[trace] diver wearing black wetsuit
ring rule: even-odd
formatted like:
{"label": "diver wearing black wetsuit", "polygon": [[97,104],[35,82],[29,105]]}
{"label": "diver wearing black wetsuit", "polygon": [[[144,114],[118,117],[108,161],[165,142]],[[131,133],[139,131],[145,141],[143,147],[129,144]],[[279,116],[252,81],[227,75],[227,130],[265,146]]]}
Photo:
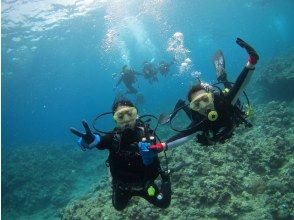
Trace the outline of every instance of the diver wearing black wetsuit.
{"label": "diver wearing black wetsuit", "polygon": [[[254,66],[257,62],[259,58],[255,50],[241,39],[237,38],[237,43],[246,49],[249,55],[249,59],[247,64],[242,71],[237,79],[236,83],[232,86],[226,82],[226,77],[221,78],[230,89],[230,90],[224,93],[220,91],[214,91],[206,85],[201,84],[193,87],[189,92],[188,97],[189,103],[193,102],[193,98],[198,101],[196,97],[192,95],[197,93],[201,100],[197,104],[203,100],[209,102],[210,98],[213,103],[209,103],[211,107],[204,108],[205,112],[200,113],[196,110],[193,110],[187,106],[183,100],[179,100],[174,110],[183,109],[191,120],[192,122],[187,129],[172,137],[166,141],[168,147],[173,147],[179,145],[188,140],[194,137],[197,132],[197,142],[198,142],[204,145],[209,145],[217,142],[221,142],[231,137],[235,127],[241,123],[245,123],[248,127],[252,125],[246,121],[244,112],[240,108],[238,101],[240,94],[249,81],[254,70]],[[175,116],[171,115],[171,120]],[[195,107],[199,109],[199,106]]]}
{"label": "diver wearing black wetsuit", "polygon": [[[101,140],[97,148],[101,150],[106,149],[110,150],[108,159],[112,180],[113,193],[112,200],[114,206],[117,210],[121,210],[125,208],[132,196],[139,196],[144,198],[151,203],[160,208],[165,208],[169,206],[171,198],[171,184],[168,176],[161,169],[158,157],[154,158],[154,160],[151,164],[147,166],[143,164],[141,155],[139,151],[138,144],[143,138],[142,129],[143,127],[141,122],[137,122],[135,129],[126,129],[122,134],[106,135],[101,137]],[[159,175],[160,174],[163,179],[160,191],[154,181]],[[156,195],[152,196],[148,195],[148,190],[151,186],[155,189]],[[158,195],[163,197],[161,199]]]}
{"label": "diver wearing black wetsuit", "polygon": [[151,84],[158,81],[157,75],[157,71],[153,64],[151,62],[145,61],[143,64],[143,74],[145,79],[148,79],[149,83]]}
{"label": "diver wearing black wetsuit", "polygon": [[116,85],[117,86],[122,82],[124,83],[127,89],[127,93],[134,94],[136,94],[138,92],[136,88],[133,87],[133,84],[137,81],[136,76],[136,75],[140,75],[133,70],[128,68],[127,65],[125,65],[122,70],[120,79],[118,81]]}
{"label": "diver wearing black wetsuit", "polygon": [[161,74],[161,75],[166,76],[167,76],[170,70],[170,66],[173,65],[174,62],[167,63],[166,61],[161,61],[159,64],[158,69]]}
{"label": "diver wearing black wetsuit", "polygon": [[[156,136],[152,130],[143,122],[137,118],[137,111],[133,104],[127,100],[122,100],[114,103],[112,110],[113,116],[118,126],[110,133],[103,136],[97,133],[93,134],[85,121],[82,122],[87,133],[82,133],[74,128],[70,129],[72,133],[80,137],[78,143],[83,150],[96,148],[100,150],[109,149],[109,154],[107,164],[109,166],[112,179],[112,203],[116,210],[123,210],[127,205],[132,196],[139,196],[144,198],[151,203],[160,208],[166,208],[170,205],[171,197],[171,186],[169,174],[161,168],[159,159],[157,153],[161,151],[155,151],[149,150],[150,142],[145,140],[153,140],[152,143],[156,143]],[[161,178],[161,184],[160,189],[154,182],[160,174]]]}

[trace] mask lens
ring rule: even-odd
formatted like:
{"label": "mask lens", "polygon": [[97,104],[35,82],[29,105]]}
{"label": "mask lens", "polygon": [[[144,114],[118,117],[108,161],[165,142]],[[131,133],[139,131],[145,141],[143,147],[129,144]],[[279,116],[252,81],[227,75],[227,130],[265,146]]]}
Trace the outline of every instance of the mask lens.
{"label": "mask lens", "polygon": [[[124,108],[116,112],[115,113],[113,117],[114,117],[115,121],[120,122],[125,122],[125,120],[130,121],[136,119],[137,115],[137,109],[133,107],[129,107],[131,108]],[[128,117],[125,117],[126,116]]]}
{"label": "mask lens", "polygon": [[199,101],[197,100],[195,100],[190,103],[190,108],[193,110],[197,110],[199,107]]}
{"label": "mask lens", "polygon": [[209,103],[210,101],[210,95],[209,93],[206,93],[202,94],[198,96],[193,100],[192,101],[190,104],[190,108],[195,111],[198,111],[200,107],[200,102],[202,102]]}
{"label": "mask lens", "polygon": [[119,120],[122,120],[124,115],[125,114],[119,113],[117,116],[118,121]]}
{"label": "mask lens", "polygon": [[201,101],[206,102],[206,103],[209,102],[209,98],[207,94],[206,94],[202,96]]}
{"label": "mask lens", "polygon": [[137,117],[136,116],[137,112],[135,108],[131,108],[133,109],[129,109],[129,111],[126,111],[126,114],[131,118]]}

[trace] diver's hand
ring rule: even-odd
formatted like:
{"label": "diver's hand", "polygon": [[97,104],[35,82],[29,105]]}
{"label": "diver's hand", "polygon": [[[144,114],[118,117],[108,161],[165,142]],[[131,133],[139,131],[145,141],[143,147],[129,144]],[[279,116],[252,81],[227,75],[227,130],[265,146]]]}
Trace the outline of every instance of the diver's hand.
{"label": "diver's hand", "polygon": [[139,142],[138,145],[140,153],[141,154],[144,165],[148,165],[152,164],[153,161],[156,154],[151,150],[149,148],[151,144],[147,142]]}
{"label": "diver's hand", "polygon": [[98,143],[99,145],[100,140],[100,136],[97,134],[93,134],[90,129],[87,122],[84,120],[83,119],[82,123],[85,129],[86,133],[82,133],[76,129],[72,127],[70,129],[71,132],[75,135],[79,137],[78,141],[78,145],[80,146],[82,150],[90,149],[94,148]]}
{"label": "diver's hand", "polygon": [[259,59],[259,55],[257,53],[254,49],[253,47],[252,47],[247,43],[241,39],[239,38],[237,38],[236,41],[237,44],[243,48],[245,48],[248,54],[249,54],[249,58],[248,62],[252,65],[255,65]]}

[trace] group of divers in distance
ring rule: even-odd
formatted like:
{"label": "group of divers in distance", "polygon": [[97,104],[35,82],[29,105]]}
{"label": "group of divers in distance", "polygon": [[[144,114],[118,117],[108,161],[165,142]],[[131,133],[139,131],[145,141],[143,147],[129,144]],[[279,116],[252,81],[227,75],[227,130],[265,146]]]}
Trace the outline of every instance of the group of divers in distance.
{"label": "group of divers in distance", "polygon": [[114,74],[112,75],[118,78],[118,80],[115,86],[116,90],[120,84],[123,83],[126,89],[125,93],[123,94],[119,94],[116,96],[122,96],[125,94],[130,94],[135,96],[136,98],[136,104],[141,104],[144,102],[144,98],[142,93],[138,91],[138,89],[134,86],[137,81],[137,76],[141,76],[151,84],[158,82],[158,78],[157,75],[159,74],[165,77],[172,74],[170,72],[170,68],[174,63],[174,61],[168,62],[163,60],[156,65],[154,62],[154,58],[150,61],[144,61],[142,64],[142,68],[141,72],[135,70],[126,65],[123,66],[121,72],[118,74]]}
{"label": "group of divers in distance", "polygon": [[[150,203],[161,208],[169,207],[172,193],[170,175],[166,151],[179,146],[192,139],[205,147],[217,143],[222,143],[233,135],[234,129],[242,124],[246,127],[252,127],[249,119],[253,111],[244,89],[248,83],[255,69],[259,56],[253,47],[238,37],[235,42],[248,53],[248,58],[243,69],[234,83],[230,82],[225,67],[225,60],[221,49],[217,51],[214,57],[214,65],[218,82],[211,84],[205,83],[200,80],[187,91],[187,101],[180,98],[168,114],[162,114],[158,117],[151,115],[138,115],[139,110],[133,102],[123,97],[114,100],[111,111],[99,115],[93,121],[93,132],[86,121],[82,121],[84,132],[71,127],[70,131],[78,137],[77,143],[83,151],[94,149],[103,150],[107,149],[109,153],[106,164],[110,171],[112,191],[112,203],[114,208],[119,211],[125,209],[133,196],[138,196],[144,198]],[[132,85],[135,79],[135,72],[124,65],[122,76],[117,83],[124,82],[129,92],[136,93]],[[181,130],[173,128],[172,121],[181,110],[189,118],[190,124]],[[115,125],[112,131],[104,131],[97,126],[99,119],[107,115],[113,117]],[[159,124],[168,126],[177,133],[164,141],[160,139],[156,133]],[[152,68],[149,72],[144,73],[150,83],[157,81]],[[159,153],[164,152],[165,158],[165,166],[161,165]],[[153,117],[157,125],[151,128],[150,121]],[[243,93],[245,96],[244,103],[240,100]],[[156,178],[160,180],[155,183]]]}

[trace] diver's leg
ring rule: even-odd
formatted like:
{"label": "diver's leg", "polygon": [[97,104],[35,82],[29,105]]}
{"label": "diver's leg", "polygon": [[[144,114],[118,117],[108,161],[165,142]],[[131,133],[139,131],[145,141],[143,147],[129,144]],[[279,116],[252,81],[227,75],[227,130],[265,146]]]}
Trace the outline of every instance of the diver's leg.
{"label": "diver's leg", "polygon": [[217,50],[214,56],[213,62],[214,60],[214,65],[217,77],[217,80],[221,82],[225,80],[226,78],[225,65],[225,61],[224,56],[221,50]]}
{"label": "diver's leg", "polygon": [[130,192],[120,189],[118,186],[114,186],[116,187],[113,187],[112,198],[112,203],[114,207],[116,210],[120,211],[126,208],[127,205],[132,196],[130,193]]}
{"label": "diver's leg", "polygon": [[167,208],[170,204],[171,200],[171,196],[172,192],[171,187],[170,175],[169,170],[167,171],[161,170],[160,172],[162,180],[161,185],[161,192],[163,196],[163,199],[161,203],[160,204],[162,208]]}
{"label": "diver's leg", "polygon": [[224,79],[226,80],[221,82],[223,83],[225,88],[231,89],[232,88],[232,84],[226,79]]}
{"label": "diver's leg", "polygon": [[144,198],[149,202],[154,205],[160,208],[166,208],[170,205],[171,199],[171,184],[169,176],[166,180],[162,179],[161,185],[161,189],[159,189],[157,185],[154,183],[151,185],[154,187],[155,191],[155,195],[153,196],[148,195],[147,191],[145,190],[141,192],[140,196]]}
{"label": "diver's leg", "polygon": [[128,88],[128,93],[134,94],[138,94],[136,93],[138,92],[136,88],[135,88],[130,84],[126,84],[127,90]]}
{"label": "diver's leg", "polygon": [[231,83],[228,82],[227,78],[227,74],[225,70],[225,59],[223,54],[221,50],[219,50],[215,53],[214,58],[214,65],[218,81],[223,83],[225,88],[231,89],[232,86]]}
{"label": "diver's leg", "polygon": [[240,74],[237,79],[236,82],[230,92],[228,96],[228,101],[229,99],[230,103],[234,105],[237,101],[240,95],[244,90],[244,89],[250,80],[253,73],[255,69],[255,65],[259,59],[259,56],[255,50],[247,43],[241,39],[237,37],[236,43],[240,45],[242,48],[246,49],[247,53],[248,53],[249,57],[248,61]]}

